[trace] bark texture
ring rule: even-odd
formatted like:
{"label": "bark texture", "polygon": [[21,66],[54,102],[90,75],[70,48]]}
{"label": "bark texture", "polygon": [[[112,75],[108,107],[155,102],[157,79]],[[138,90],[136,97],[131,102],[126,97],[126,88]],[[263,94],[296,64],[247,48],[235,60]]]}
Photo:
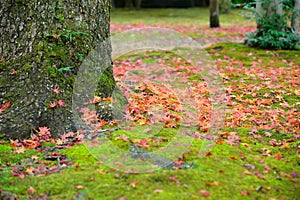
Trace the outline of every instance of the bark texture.
{"label": "bark texture", "polygon": [[281,5],[280,0],[272,0],[269,4],[267,10],[267,16],[269,17],[273,15],[282,15],[283,10],[282,7],[282,3]]}
{"label": "bark texture", "polygon": [[218,1],[220,0],[210,0],[210,28],[215,28],[220,27],[219,16],[219,3]]}
{"label": "bark texture", "polygon": [[[261,1],[256,1],[256,14],[258,17],[262,17],[263,13],[262,15],[263,10],[262,3]],[[262,29],[262,25],[257,21],[257,17],[256,19],[257,25],[257,29],[260,30]]]}
{"label": "bark texture", "polygon": [[[10,102],[11,106],[0,113],[0,134],[4,133],[7,138],[21,138],[28,137],[33,130],[41,126],[47,126],[55,136],[75,128],[72,119],[72,95],[74,82],[78,70],[83,59],[97,44],[109,38],[110,33],[109,26],[110,1],[104,0],[64,0],[50,1],[28,0],[2,0],[0,6],[0,55],[1,59],[0,66],[0,105]],[[98,90],[100,96],[109,96],[115,84],[112,72],[111,60],[108,58],[109,66],[105,71],[99,82],[101,86]],[[103,51],[107,58],[111,57],[111,48],[110,43],[106,42],[106,47]],[[57,87],[61,92],[57,94],[52,90]],[[57,103],[56,108],[50,108],[51,103]],[[59,100],[63,101],[65,106],[57,104]]]}

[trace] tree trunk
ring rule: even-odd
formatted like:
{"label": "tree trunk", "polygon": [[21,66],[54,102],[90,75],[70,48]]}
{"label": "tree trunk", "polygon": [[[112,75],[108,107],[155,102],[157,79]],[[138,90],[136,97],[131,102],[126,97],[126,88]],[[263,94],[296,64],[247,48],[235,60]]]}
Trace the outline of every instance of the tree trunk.
{"label": "tree trunk", "polygon": [[219,18],[219,5],[218,0],[210,0],[210,28],[215,28],[220,27]]}
{"label": "tree trunk", "polygon": [[[256,14],[258,17],[262,17],[263,13],[262,14],[263,10],[262,3],[261,1],[256,1]],[[262,25],[257,21],[258,18],[256,18],[257,26],[257,29],[260,30],[262,29]]]}
{"label": "tree trunk", "polygon": [[132,8],[135,6],[133,4],[133,0],[125,0],[125,8]]}
{"label": "tree trunk", "polygon": [[225,14],[229,14],[231,9],[231,0],[219,0],[219,12]]}
{"label": "tree trunk", "polygon": [[293,10],[292,21],[292,27],[294,31],[294,32],[298,34],[299,32],[299,21],[300,5],[300,0],[295,0],[294,11]]}
{"label": "tree trunk", "polygon": [[[13,0],[9,1],[1,1],[0,8],[0,87],[0,134],[4,133],[7,138],[21,138],[28,137],[33,130],[46,125],[55,136],[75,129],[72,119],[72,101],[73,85],[82,60],[97,45],[102,41],[109,40],[110,32],[109,26],[110,18],[110,1],[104,0],[62,0],[54,1]],[[111,63],[111,49],[110,42],[105,42],[104,54],[108,59],[106,59],[108,67],[100,78],[98,91],[101,96],[109,96],[115,85]],[[3,109],[3,105],[8,105],[10,102],[10,107]]]}
{"label": "tree trunk", "polygon": [[142,0],[135,0],[135,5],[136,9],[140,9],[141,8]]}
{"label": "tree trunk", "polygon": [[280,0],[272,0],[268,7],[267,12],[267,16],[269,17],[273,15],[282,15],[283,10],[282,7],[282,3],[281,5]]}
{"label": "tree trunk", "polygon": [[111,2],[112,8],[116,8],[115,0],[111,0]]}

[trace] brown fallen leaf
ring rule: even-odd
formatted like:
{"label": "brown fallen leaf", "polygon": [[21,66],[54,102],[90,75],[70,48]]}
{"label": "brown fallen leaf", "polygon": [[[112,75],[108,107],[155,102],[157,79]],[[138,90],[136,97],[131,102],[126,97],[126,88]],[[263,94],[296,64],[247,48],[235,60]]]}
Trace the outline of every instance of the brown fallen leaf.
{"label": "brown fallen leaf", "polygon": [[96,171],[100,174],[105,174],[105,173],[103,169],[99,169]]}
{"label": "brown fallen leaf", "polygon": [[140,181],[134,181],[130,183],[129,186],[135,188],[139,182]]}
{"label": "brown fallen leaf", "polygon": [[205,185],[209,187],[213,186],[217,186],[220,184],[216,181],[212,182],[206,182]]}

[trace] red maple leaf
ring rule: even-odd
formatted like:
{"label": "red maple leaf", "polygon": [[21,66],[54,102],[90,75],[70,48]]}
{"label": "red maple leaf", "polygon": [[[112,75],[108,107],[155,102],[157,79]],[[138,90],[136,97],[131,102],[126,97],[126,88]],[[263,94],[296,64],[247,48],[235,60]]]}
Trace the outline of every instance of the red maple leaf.
{"label": "red maple leaf", "polygon": [[52,102],[54,103],[50,103],[49,106],[51,109],[55,108],[56,106],[56,102]]}
{"label": "red maple leaf", "polygon": [[58,100],[58,105],[62,107],[66,106],[65,105],[65,104],[62,100]]}
{"label": "red maple leaf", "polygon": [[206,197],[210,196],[210,193],[208,191],[204,190],[200,190],[199,192],[201,196]]}
{"label": "red maple leaf", "polygon": [[278,153],[275,155],[271,157],[278,159],[276,160],[281,160],[282,156],[282,154],[280,153]]}
{"label": "red maple leaf", "polygon": [[61,91],[57,88],[54,88],[53,91],[57,94],[61,93],[59,92]]}

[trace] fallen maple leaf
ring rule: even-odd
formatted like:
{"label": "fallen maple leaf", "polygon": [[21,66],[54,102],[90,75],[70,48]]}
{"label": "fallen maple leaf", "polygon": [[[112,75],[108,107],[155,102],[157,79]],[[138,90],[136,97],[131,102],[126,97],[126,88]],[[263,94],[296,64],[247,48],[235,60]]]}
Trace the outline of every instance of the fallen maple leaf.
{"label": "fallen maple leaf", "polygon": [[282,156],[282,154],[280,153],[278,153],[275,155],[271,157],[278,159],[276,160],[281,160]]}
{"label": "fallen maple leaf", "polygon": [[204,155],[207,156],[211,156],[213,154],[210,152],[208,152]]}
{"label": "fallen maple leaf", "polygon": [[140,181],[134,181],[130,183],[129,186],[132,187],[136,187],[139,182]]}
{"label": "fallen maple leaf", "polygon": [[56,94],[60,94],[60,90],[58,88],[54,88],[53,90]]}
{"label": "fallen maple leaf", "polygon": [[23,154],[25,152],[25,148],[23,147],[21,147],[17,149],[14,153],[15,154]]}
{"label": "fallen maple leaf", "polygon": [[269,132],[264,132],[265,136],[267,137],[271,137],[273,135]]}
{"label": "fallen maple leaf", "polygon": [[230,156],[230,157],[232,160],[236,160],[238,159],[234,156]]}
{"label": "fallen maple leaf", "polygon": [[181,183],[180,182],[180,181],[176,179],[176,176],[170,176],[170,178],[169,178],[171,182],[173,182],[177,184]]}
{"label": "fallen maple leaf", "polygon": [[154,189],[154,193],[162,193],[164,191],[160,189],[156,189],[155,191]]}
{"label": "fallen maple leaf", "polygon": [[34,155],[32,156],[31,157],[32,160],[37,160],[39,157],[35,155]]}
{"label": "fallen maple leaf", "polygon": [[29,148],[35,148],[41,145],[40,144],[38,141],[28,140],[24,139],[26,140],[23,140],[23,143],[24,147]]}
{"label": "fallen maple leaf", "polygon": [[63,141],[61,139],[57,139],[55,143],[58,145],[64,144],[63,143]]}
{"label": "fallen maple leaf", "polygon": [[30,188],[28,190],[30,195],[33,195],[35,191],[36,190],[32,187],[28,187]]}
{"label": "fallen maple leaf", "polygon": [[117,179],[119,179],[121,177],[118,173],[113,176]]}
{"label": "fallen maple leaf", "polygon": [[21,179],[22,179],[26,176],[22,173],[17,176]]}
{"label": "fallen maple leaf", "polygon": [[40,139],[47,140],[51,138],[51,136],[50,129],[47,127],[39,127],[39,129],[38,136],[42,138]]}
{"label": "fallen maple leaf", "polygon": [[28,168],[27,168],[25,172],[26,172],[26,174],[30,175],[34,173],[35,169],[36,168],[30,167]]}
{"label": "fallen maple leaf", "polygon": [[11,106],[11,103],[9,102],[4,103],[6,104],[0,104],[0,113],[1,113]]}
{"label": "fallen maple leaf", "polygon": [[247,191],[240,191],[241,195],[244,196],[248,196],[249,194],[249,192]]}
{"label": "fallen maple leaf", "polygon": [[103,169],[99,169],[96,171],[100,174],[105,174],[105,173]]}
{"label": "fallen maple leaf", "polygon": [[81,185],[78,185],[74,187],[77,189],[83,189],[85,187]]}
{"label": "fallen maple leaf", "polygon": [[52,102],[54,103],[50,103],[49,106],[51,109],[55,108],[56,106],[56,102]]}
{"label": "fallen maple leaf", "polygon": [[199,192],[201,196],[206,197],[210,196],[210,193],[208,191],[204,190],[200,190]]}
{"label": "fallen maple leaf", "polygon": [[51,37],[55,39],[58,38],[59,35],[57,34],[52,34]]}
{"label": "fallen maple leaf", "polygon": [[62,107],[66,106],[65,105],[65,104],[62,100],[58,100],[58,105]]}
{"label": "fallen maple leaf", "polygon": [[205,185],[209,187],[213,186],[217,186],[220,184],[216,181],[212,182],[206,182]]}
{"label": "fallen maple leaf", "polygon": [[21,147],[24,145],[18,141],[20,140],[11,140],[10,138],[11,146],[14,147]]}

